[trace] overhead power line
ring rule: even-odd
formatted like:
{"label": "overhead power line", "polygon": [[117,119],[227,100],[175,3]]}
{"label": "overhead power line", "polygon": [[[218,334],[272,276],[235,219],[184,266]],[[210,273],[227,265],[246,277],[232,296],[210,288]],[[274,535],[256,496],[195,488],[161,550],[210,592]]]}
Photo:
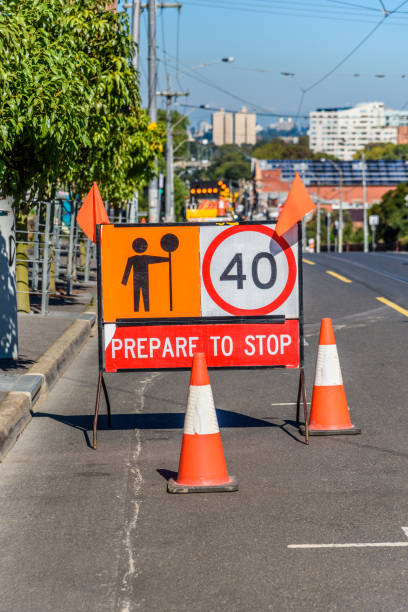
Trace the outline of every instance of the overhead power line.
{"label": "overhead power line", "polygon": [[[283,0],[274,0],[280,4],[276,6],[269,4],[259,4],[260,0],[254,1],[249,5],[238,0],[231,3],[226,0],[191,0],[185,2],[185,6],[190,7],[201,6],[237,12],[257,13],[275,15],[303,18],[319,19],[358,23],[376,23],[369,17],[374,16],[372,12],[368,12],[361,9],[357,9],[347,4],[350,14],[345,14],[344,9],[339,9],[325,5],[307,5],[303,4],[296,6]],[[394,21],[389,25],[398,26],[402,26],[407,25],[403,11],[390,11],[389,14],[398,12],[400,23]],[[384,12],[380,9],[373,9],[378,14]],[[366,10],[370,7],[364,7]]]}
{"label": "overhead power line", "polygon": [[[237,100],[244,104],[256,108],[260,108],[263,112],[269,113],[270,109],[248,100],[220,86],[214,82],[205,77],[199,75],[194,72],[192,72],[190,67],[186,65],[182,62],[178,62],[187,69],[180,69],[180,73],[186,77],[191,78],[200,82],[227,95],[232,98]],[[167,53],[166,55],[174,60],[174,57]]]}
{"label": "overhead power line", "polygon": [[376,12],[376,13],[381,12],[381,9],[372,7],[367,7],[369,6],[353,3],[347,2],[343,0],[326,0],[329,2],[341,5],[350,7],[351,8],[355,8],[364,9],[364,10]]}
{"label": "overhead power line", "polygon": [[[293,117],[295,113],[279,112],[269,112],[259,111],[255,108],[253,112],[260,116],[273,117]],[[183,104],[183,106],[190,108],[194,108],[200,110],[205,110],[211,112],[216,112],[220,110],[220,107],[216,107],[205,105]],[[237,109],[229,109],[223,107],[223,110],[228,113],[236,113],[241,111]],[[308,119],[310,115],[304,115],[300,118]]]}
{"label": "overhead power line", "polygon": [[362,47],[367,40],[373,35],[384,22],[388,16],[384,16],[356,46],[343,58],[331,69],[324,75],[308,87],[303,90],[304,94],[308,92],[324,81],[330,76],[352,56],[358,49]]}
{"label": "overhead power line", "polygon": [[305,95],[307,93],[319,85],[332,75],[341,66],[359,49],[360,49],[383,24],[389,17],[395,13],[406,4],[407,4],[408,0],[404,0],[394,9],[386,13],[382,18],[363,38],[357,45],[331,69],[323,76],[306,88],[302,88],[301,97],[297,116],[299,116]]}

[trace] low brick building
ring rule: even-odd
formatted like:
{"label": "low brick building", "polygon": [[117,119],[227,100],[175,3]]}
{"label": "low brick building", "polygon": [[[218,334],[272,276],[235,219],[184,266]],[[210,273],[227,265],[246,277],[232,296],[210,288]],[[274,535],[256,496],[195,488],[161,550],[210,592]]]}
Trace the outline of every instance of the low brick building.
{"label": "low brick building", "polygon": [[[347,162],[322,160],[264,160],[252,159],[254,184],[258,197],[258,204],[261,209],[266,208],[273,202],[279,205],[285,201],[296,172],[299,174],[313,199],[321,201],[322,206],[329,208],[338,206],[340,188],[340,174],[342,179],[342,200],[344,208],[358,208],[363,206],[363,169],[361,161],[355,160]],[[365,162],[366,200],[369,206],[380,202],[382,196],[388,191],[396,188],[401,182],[408,182],[408,163],[403,160],[368,160]]]}

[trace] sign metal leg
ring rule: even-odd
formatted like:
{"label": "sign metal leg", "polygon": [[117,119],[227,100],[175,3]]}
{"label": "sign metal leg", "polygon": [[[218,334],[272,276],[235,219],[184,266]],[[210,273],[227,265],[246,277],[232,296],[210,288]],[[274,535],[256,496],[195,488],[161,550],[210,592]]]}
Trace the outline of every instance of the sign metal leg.
{"label": "sign metal leg", "polygon": [[[305,421],[304,429],[305,441],[306,445],[309,445],[309,428],[308,417],[307,404],[306,393],[304,372],[304,368],[302,366],[300,369],[300,374],[298,391],[297,404],[297,413],[296,415],[297,423],[299,423],[300,411],[300,400],[302,395],[302,397],[304,412],[304,423]],[[303,430],[303,426],[301,429]]]}
{"label": "sign metal leg", "polygon": [[299,380],[297,397],[296,408],[296,422],[299,427],[300,421],[300,410],[301,390],[301,376],[300,374]]}
{"label": "sign metal leg", "polygon": [[93,449],[97,449],[97,432],[98,418],[100,399],[101,386],[102,386],[107,406],[108,424],[109,427],[112,427],[111,416],[111,411],[109,398],[107,390],[102,371],[100,371],[98,375],[97,392],[96,397],[94,418],[93,425],[93,443],[92,445]]}
{"label": "sign metal leg", "polygon": [[104,393],[106,403],[107,407],[108,422],[108,426],[111,428],[112,427],[111,416],[111,410],[109,398],[106,386],[105,381],[102,374],[102,386]]}
{"label": "sign metal leg", "polygon": [[100,398],[100,394],[102,378],[102,372],[99,372],[98,378],[97,389],[95,408],[94,418],[93,425],[93,449],[97,449],[97,431],[98,415]]}

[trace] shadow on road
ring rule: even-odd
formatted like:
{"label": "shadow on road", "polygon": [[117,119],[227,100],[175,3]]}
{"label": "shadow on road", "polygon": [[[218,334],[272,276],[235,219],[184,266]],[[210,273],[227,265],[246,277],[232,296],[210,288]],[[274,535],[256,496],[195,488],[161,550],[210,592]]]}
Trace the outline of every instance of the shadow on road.
{"label": "shadow on road", "polygon": [[[131,413],[129,414],[112,414],[112,428],[109,428],[106,415],[100,415],[98,422],[98,430],[128,430],[137,429],[144,430],[183,429],[185,413]],[[280,423],[271,423],[267,421],[232,411],[217,409],[217,415],[220,428],[242,428],[277,427],[284,431],[290,437],[299,442],[304,443],[302,439],[297,438],[293,433],[287,430],[286,426],[294,427],[297,432],[298,426],[295,420],[280,419]],[[92,430],[93,420],[93,415],[65,415],[41,412],[37,412],[31,415],[35,418],[49,418],[64,424],[80,430],[85,433]]]}
{"label": "shadow on road", "polygon": [[28,368],[36,362],[32,359],[27,358],[23,355],[20,355],[17,359],[7,358],[0,360],[0,372],[5,371],[21,369],[30,369]]}

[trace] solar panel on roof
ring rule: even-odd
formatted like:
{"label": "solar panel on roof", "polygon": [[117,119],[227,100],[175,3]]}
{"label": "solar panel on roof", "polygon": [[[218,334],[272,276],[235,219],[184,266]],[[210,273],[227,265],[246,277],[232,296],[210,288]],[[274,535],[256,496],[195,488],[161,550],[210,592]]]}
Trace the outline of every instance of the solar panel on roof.
{"label": "solar panel on roof", "polygon": [[[323,162],[319,160],[260,160],[260,168],[271,170],[281,169],[283,180],[292,182],[296,170],[309,185],[327,184],[339,185],[339,172],[329,161]],[[401,160],[366,160],[366,179],[368,185],[394,185],[408,180],[408,164]],[[335,161],[336,165],[342,173],[344,185],[357,185],[362,183],[362,164],[360,159],[350,161]]]}

